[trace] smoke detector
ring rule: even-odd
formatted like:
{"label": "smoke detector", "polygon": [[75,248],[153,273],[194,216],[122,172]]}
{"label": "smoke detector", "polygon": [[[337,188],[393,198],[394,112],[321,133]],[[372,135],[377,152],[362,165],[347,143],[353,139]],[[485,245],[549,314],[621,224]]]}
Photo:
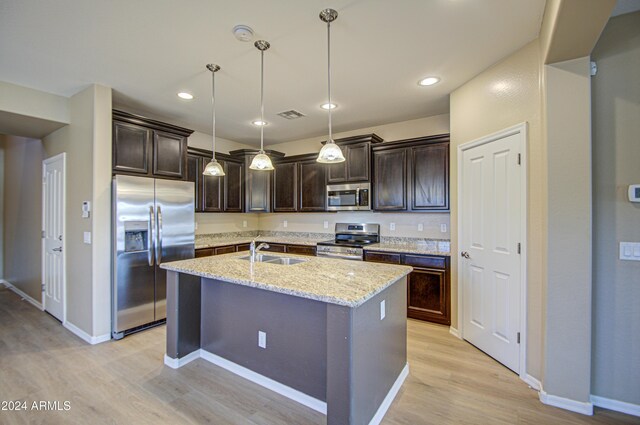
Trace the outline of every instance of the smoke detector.
{"label": "smoke detector", "polygon": [[254,31],[249,26],[245,25],[236,25],[232,30],[235,37],[240,41],[244,42],[248,42],[252,41],[254,35]]}

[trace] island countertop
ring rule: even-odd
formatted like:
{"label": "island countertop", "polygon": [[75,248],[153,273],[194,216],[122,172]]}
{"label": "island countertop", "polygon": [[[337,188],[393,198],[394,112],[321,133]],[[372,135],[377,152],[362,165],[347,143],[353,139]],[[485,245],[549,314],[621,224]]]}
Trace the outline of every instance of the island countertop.
{"label": "island countertop", "polygon": [[374,296],[412,271],[412,267],[359,261],[342,260],[286,254],[279,255],[269,252],[268,255],[303,259],[303,263],[285,265],[257,262],[253,263],[241,257],[248,257],[248,251],[228,254],[166,263],[160,265],[163,269],[256,288],[353,308],[358,307]]}

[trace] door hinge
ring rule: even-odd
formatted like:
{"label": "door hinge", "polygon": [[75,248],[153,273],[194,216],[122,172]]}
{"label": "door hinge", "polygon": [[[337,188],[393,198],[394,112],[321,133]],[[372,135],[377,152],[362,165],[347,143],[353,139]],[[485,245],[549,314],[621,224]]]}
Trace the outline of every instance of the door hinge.
{"label": "door hinge", "polygon": [[41,233],[41,238],[45,238],[46,236],[45,230],[42,230]]}
{"label": "door hinge", "polygon": [[521,165],[521,155],[522,154],[518,153],[517,158],[517,164],[520,165]]}
{"label": "door hinge", "polygon": [[45,292],[45,286],[44,282],[41,286],[42,293],[43,292]]}
{"label": "door hinge", "polygon": [[517,343],[520,344],[520,332],[517,332]]}
{"label": "door hinge", "polygon": [[520,254],[521,254],[521,243],[518,243],[517,246],[517,253]]}

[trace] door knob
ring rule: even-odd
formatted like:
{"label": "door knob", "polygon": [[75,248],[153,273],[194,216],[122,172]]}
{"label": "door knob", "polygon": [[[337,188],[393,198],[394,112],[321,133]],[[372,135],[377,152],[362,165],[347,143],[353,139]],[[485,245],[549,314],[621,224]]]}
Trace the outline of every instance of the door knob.
{"label": "door knob", "polygon": [[463,251],[462,253],[461,251],[461,256],[466,259],[469,259],[470,257],[469,253],[465,251]]}
{"label": "door knob", "polygon": [[62,252],[62,247],[57,247],[59,248],[53,248],[52,251],[58,252]]}

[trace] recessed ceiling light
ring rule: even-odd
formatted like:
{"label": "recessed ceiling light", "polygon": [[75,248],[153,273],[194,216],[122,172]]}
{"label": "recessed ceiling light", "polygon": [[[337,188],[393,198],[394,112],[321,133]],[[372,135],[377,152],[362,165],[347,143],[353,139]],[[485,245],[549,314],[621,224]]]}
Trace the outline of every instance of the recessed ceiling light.
{"label": "recessed ceiling light", "polygon": [[191,100],[193,99],[193,95],[187,92],[180,92],[176,95],[182,99],[187,100]]}
{"label": "recessed ceiling light", "polygon": [[253,124],[257,126],[264,126],[268,125],[268,122],[259,120],[254,120],[256,121],[252,121],[252,125]]}
{"label": "recessed ceiling light", "polygon": [[439,82],[440,80],[440,78],[436,77],[428,77],[421,79],[418,83],[418,85],[423,86],[428,86],[433,85]]}
{"label": "recessed ceiling light", "polygon": [[326,103],[321,105],[321,108],[326,110],[333,109],[337,108],[337,104],[331,103]]}

